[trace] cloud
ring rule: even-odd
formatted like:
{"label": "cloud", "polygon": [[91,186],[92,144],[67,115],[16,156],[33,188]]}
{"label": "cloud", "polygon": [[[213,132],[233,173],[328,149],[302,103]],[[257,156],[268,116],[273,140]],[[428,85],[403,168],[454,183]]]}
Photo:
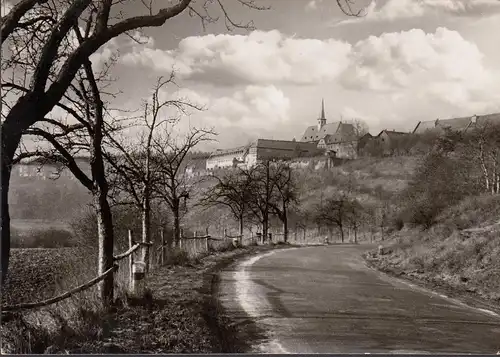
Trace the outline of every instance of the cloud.
{"label": "cloud", "polygon": [[185,130],[192,127],[214,128],[219,134],[219,140],[225,145],[243,145],[242,141],[252,140],[258,137],[269,137],[270,133],[279,131],[290,122],[290,100],[282,91],[274,86],[258,86],[250,85],[232,93],[217,95],[207,91],[184,88],[173,94],[173,98],[182,99],[205,109],[201,111],[191,110],[188,117],[181,120],[181,129]]}
{"label": "cloud", "polygon": [[476,45],[464,39],[458,32],[448,30],[444,28],[438,28],[435,33],[428,34],[421,30],[416,29],[404,32],[383,34],[379,37],[372,36],[355,44],[350,57],[350,65],[343,74],[341,80],[344,87],[353,90],[385,92],[392,92],[406,90],[413,90],[426,92],[454,103],[472,101],[479,97],[491,97],[491,91],[499,92],[495,89],[500,76],[498,72],[485,67],[483,60],[483,55]]}
{"label": "cloud", "polygon": [[225,34],[217,35],[195,36],[183,39],[176,50],[161,50],[156,48],[136,47],[130,52],[123,56],[122,62],[131,65],[139,65],[151,67],[159,71],[170,71],[175,68],[181,78],[197,81],[209,82],[220,85],[285,83],[300,84],[315,84],[325,81],[332,81],[341,73],[348,64],[346,60],[351,47],[348,43],[332,39],[327,40],[305,39],[299,39],[282,35],[278,30],[268,32],[254,31],[247,35],[231,35]]}
{"label": "cloud", "polygon": [[474,17],[493,15],[500,12],[500,2],[497,0],[399,0],[390,0],[381,6],[377,6],[376,0],[373,0],[364,10],[364,16],[357,18],[351,18],[335,23],[335,25],[344,25],[363,22],[382,21],[391,21],[412,18],[427,16],[451,16]]}

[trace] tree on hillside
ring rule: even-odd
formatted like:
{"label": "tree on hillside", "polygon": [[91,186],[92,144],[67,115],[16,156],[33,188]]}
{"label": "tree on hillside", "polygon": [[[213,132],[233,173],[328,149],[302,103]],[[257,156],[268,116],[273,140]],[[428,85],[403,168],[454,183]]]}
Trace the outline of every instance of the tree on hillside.
{"label": "tree on hillside", "polygon": [[217,183],[205,192],[199,205],[206,206],[225,206],[229,208],[234,218],[238,221],[239,227],[239,232],[240,236],[243,236],[244,224],[244,220],[249,210],[249,202],[253,193],[251,190],[252,184],[252,175],[246,175],[239,169],[236,171],[232,171],[220,176],[213,176]]}
{"label": "tree on hillside", "polygon": [[[141,28],[162,26],[166,21],[185,12],[200,18],[203,24],[217,21],[209,12],[210,5],[218,7],[228,28],[251,28],[252,23],[242,24],[234,21],[224,6],[222,1],[207,1],[180,0],[174,4],[156,1],[142,2],[147,13],[125,18],[122,6],[126,5],[127,1],[97,0],[56,0],[52,1],[38,0],[20,0],[1,20],[1,40],[3,52],[2,61],[2,88],[8,91],[2,97],[3,104],[9,106],[5,116],[2,110],[1,139],[2,144],[1,163],[1,234],[2,282],[7,274],[10,251],[10,221],[8,195],[13,160],[25,130],[43,119],[56,106],[64,110],[68,107],[64,105],[65,93],[73,86],[76,74],[96,51],[114,38]],[[73,29],[83,24],[88,30],[83,42],[77,42],[72,34]],[[343,12],[355,16],[360,14],[351,10],[351,0],[336,0]],[[251,0],[237,0],[241,5],[254,9],[265,9]]]}
{"label": "tree on hillside", "polygon": [[471,133],[467,135],[466,144],[479,165],[482,174],[484,191],[494,195],[500,193],[500,125],[490,123],[486,123],[478,126]]}

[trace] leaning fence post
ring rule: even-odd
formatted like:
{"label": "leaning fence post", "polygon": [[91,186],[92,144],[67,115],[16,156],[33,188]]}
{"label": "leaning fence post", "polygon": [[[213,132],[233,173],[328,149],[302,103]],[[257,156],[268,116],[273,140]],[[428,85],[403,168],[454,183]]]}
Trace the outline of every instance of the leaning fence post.
{"label": "leaning fence post", "polygon": [[[134,263],[134,253],[133,253],[129,255],[128,260],[128,270],[129,268],[128,275],[128,288],[131,289],[132,287],[132,280],[133,278],[132,267]],[[132,249],[134,243],[133,242],[132,230],[128,230],[128,241],[129,249]]]}

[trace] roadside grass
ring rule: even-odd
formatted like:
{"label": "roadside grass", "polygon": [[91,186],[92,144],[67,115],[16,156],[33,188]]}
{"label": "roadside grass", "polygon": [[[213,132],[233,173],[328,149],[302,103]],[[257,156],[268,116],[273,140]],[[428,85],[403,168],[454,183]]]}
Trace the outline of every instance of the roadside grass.
{"label": "roadside grass", "polygon": [[372,262],[382,270],[400,275],[404,275],[422,281],[451,288],[458,292],[464,292],[476,295],[483,299],[500,303],[500,262],[497,258],[500,254],[500,196],[489,196],[468,197],[458,204],[443,211],[437,219],[437,224],[425,231],[419,228],[407,229],[394,234],[388,246],[390,253],[379,257]]}
{"label": "roadside grass", "polygon": [[[126,286],[128,275],[127,264],[121,264],[116,278],[115,293],[117,303],[111,311],[103,311],[97,298],[97,286],[57,303],[40,309],[7,315],[2,324],[3,351],[11,353],[80,353],[209,352],[216,351],[212,334],[203,319],[203,298],[199,290],[203,280],[202,272],[220,258],[253,248],[237,249],[228,245],[219,247],[204,257],[190,258],[186,252],[177,249],[168,254],[165,266],[157,268],[151,275],[151,289],[154,293],[153,300],[137,303],[127,297]],[[97,257],[94,249],[87,247],[56,249],[13,249],[9,278],[3,291],[2,304],[10,304],[38,301],[57,295],[89,280],[97,275],[96,266]]]}

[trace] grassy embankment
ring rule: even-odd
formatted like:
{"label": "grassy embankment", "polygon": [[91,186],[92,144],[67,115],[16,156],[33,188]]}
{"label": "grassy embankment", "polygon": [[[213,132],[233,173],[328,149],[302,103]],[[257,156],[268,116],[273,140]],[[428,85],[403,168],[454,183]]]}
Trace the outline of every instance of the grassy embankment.
{"label": "grassy embankment", "polygon": [[500,196],[479,196],[467,198],[442,212],[437,218],[437,223],[428,230],[423,230],[419,227],[403,230],[394,234],[385,245],[388,254],[380,255],[375,254],[369,259],[375,267],[391,274],[400,276],[446,292],[451,295],[461,297],[477,297],[497,305],[500,301],[500,262],[498,258],[500,251]]}

